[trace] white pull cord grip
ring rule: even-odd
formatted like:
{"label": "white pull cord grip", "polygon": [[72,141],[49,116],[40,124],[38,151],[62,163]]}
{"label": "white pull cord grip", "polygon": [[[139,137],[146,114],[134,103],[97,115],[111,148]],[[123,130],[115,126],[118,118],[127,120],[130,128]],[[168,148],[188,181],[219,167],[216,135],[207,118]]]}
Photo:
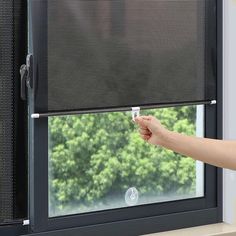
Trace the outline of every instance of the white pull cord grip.
{"label": "white pull cord grip", "polygon": [[136,117],[140,116],[140,107],[132,107],[132,119],[134,122]]}

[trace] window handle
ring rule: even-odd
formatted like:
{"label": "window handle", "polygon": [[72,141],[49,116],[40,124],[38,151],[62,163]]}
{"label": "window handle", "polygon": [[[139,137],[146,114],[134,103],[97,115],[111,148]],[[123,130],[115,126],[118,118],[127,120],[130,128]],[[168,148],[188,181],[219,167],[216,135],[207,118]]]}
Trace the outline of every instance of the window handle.
{"label": "window handle", "polygon": [[27,96],[26,93],[27,89],[25,88],[33,88],[33,56],[30,54],[28,54],[26,60],[26,64],[21,65],[20,70],[21,81],[20,84],[21,85],[20,92],[21,98],[22,100],[26,100]]}
{"label": "window handle", "polygon": [[21,98],[22,100],[26,100],[26,80],[28,73],[27,69],[25,64],[24,64],[22,65],[21,65],[20,69],[21,81],[21,85],[20,92]]}

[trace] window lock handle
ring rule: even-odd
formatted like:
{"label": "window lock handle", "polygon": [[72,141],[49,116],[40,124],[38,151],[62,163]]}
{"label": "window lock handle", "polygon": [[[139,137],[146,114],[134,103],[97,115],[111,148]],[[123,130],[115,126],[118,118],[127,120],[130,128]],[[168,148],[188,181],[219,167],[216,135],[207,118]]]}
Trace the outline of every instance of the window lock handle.
{"label": "window lock handle", "polygon": [[26,94],[27,88],[33,88],[33,56],[30,54],[28,54],[26,60],[26,64],[21,65],[20,70],[20,75],[21,79],[20,84],[20,92],[21,98],[22,100],[26,100],[27,96]]}

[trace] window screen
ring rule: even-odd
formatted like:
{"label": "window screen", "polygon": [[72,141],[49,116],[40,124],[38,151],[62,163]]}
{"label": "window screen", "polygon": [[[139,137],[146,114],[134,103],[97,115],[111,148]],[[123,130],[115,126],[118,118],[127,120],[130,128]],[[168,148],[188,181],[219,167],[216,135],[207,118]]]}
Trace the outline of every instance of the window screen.
{"label": "window screen", "polygon": [[6,1],[0,1],[0,223],[8,223],[17,218],[22,218],[26,217],[27,211],[27,197],[26,188],[27,188],[25,151],[26,147],[24,141],[25,121],[23,115],[24,107],[19,100],[19,84],[20,80],[19,75],[19,68],[25,59],[26,49],[26,4],[21,0],[10,0]]}
{"label": "window screen", "polygon": [[99,1],[91,0],[50,0],[46,1],[32,1],[32,31],[35,79],[35,112],[68,111],[120,107],[138,106],[206,101],[215,99],[215,78],[214,74],[215,62],[214,48],[215,42],[215,19],[213,10],[208,10],[208,3],[212,0],[119,0],[113,1],[103,0]]}

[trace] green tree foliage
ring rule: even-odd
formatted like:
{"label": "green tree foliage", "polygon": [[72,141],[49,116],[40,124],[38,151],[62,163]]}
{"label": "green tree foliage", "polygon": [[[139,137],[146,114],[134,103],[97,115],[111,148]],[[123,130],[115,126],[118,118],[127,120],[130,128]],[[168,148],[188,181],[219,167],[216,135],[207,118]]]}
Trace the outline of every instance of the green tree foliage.
{"label": "green tree foliage", "polygon": [[[128,187],[135,186],[138,190],[141,197],[171,195],[171,194],[182,195],[195,193],[195,163],[192,159],[184,157],[169,150],[149,145],[140,138],[136,126],[132,121],[130,112],[119,112],[115,113],[91,114],[84,115],[49,118],[49,133],[50,201],[51,207],[62,210],[72,203],[79,206],[88,206],[99,201],[104,203],[109,196],[121,197]],[[155,109],[141,112],[145,114],[153,115],[160,119],[163,125],[172,130],[190,135],[195,135],[195,125],[196,107],[179,107],[175,108]]]}

